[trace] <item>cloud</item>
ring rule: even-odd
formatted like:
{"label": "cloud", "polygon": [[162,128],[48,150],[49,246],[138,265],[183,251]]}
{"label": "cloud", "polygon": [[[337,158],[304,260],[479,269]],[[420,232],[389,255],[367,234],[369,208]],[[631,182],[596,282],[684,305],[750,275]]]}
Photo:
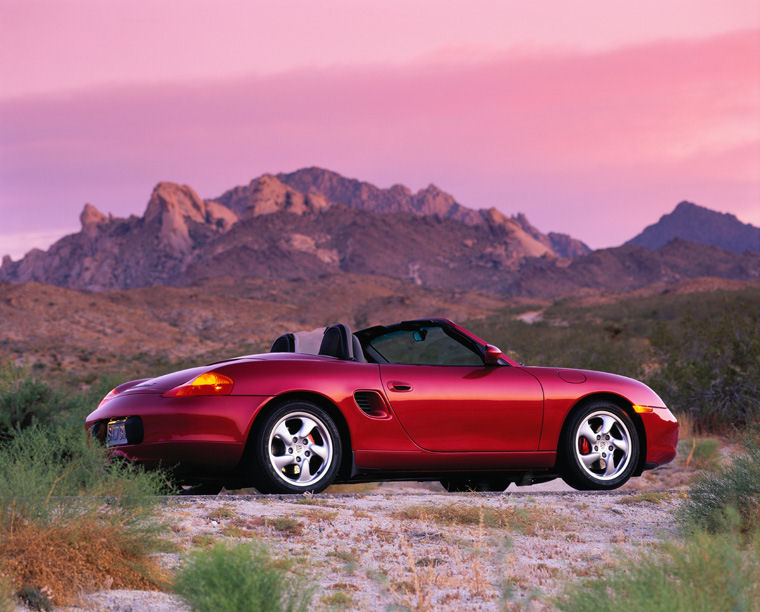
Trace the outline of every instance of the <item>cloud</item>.
{"label": "cloud", "polygon": [[406,65],[300,70],[272,76],[189,83],[121,86],[56,97],[29,98],[0,103],[0,182],[3,217],[20,228],[42,212],[60,223],[69,222],[87,200],[120,214],[141,213],[153,184],[164,179],[190,183],[207,198],[266,171],[290,170],[307,165],[320,165],[383,185],[401,181],[417,188],[433,181],[469,206],[498,206],[507,212],[525,211],[541,229],[568,231],[597,247],[622,242],[682,199],[691,198],[707,206],[750,211],[749,221],[760,222],[760,211],[751,211],[760,193],[760,102],[758,30],[751,30],[701,40],[667,41],[598,53],[509,53],[456,59],[451,53]]}

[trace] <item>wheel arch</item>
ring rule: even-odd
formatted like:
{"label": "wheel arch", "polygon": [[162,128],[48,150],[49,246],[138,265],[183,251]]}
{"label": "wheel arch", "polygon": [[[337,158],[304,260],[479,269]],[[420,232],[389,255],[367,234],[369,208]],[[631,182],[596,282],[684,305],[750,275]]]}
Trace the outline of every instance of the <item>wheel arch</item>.
{"label": "wheel arch", "polygon": [[256,434],[263,425],[268,415],[284,404],[290,401],[308,401],[325,410],[333,420],[338,430],[342,447],[341,463],[337,475],[337,480],[346,479],[350,477],[353,464],[353,459],[350,430],[344,416],[335,403],[325,396],[318,393],[306,391],[289,391],[273,397],[257,412],[249,429],[243,456],[248,458],[249,454],[248,448]]}
{"label": "wheel arch", "polygon": [[[573,415],[590,403],[594,401],[607,401],[619,407],[625,411],[631,419],[635,427],[639,442],[639,454],[638,463],[631,476],[640,476],[643,471],[646,462],[647,446],[646,432],[641,417],[633,410],[633,403],[623,396],[614,393],[606,392],[600,392],[598,393],[593,393],[578,400],[568,412],[564,419],[560,433],[558,443],[558,447],[566,438],[567,428]],[[559,461],[559,451],[557,455]],[[562,467],[557,464],[557,468]]]}

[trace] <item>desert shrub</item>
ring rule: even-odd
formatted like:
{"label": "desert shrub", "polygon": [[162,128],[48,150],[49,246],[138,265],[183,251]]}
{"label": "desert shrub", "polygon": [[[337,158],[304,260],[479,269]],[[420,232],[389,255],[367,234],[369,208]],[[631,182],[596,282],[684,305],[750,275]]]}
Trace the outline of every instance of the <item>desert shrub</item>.
{"label": "desert shrub", "polygon": [[648,348],[640,338],[635,337],[624,323],[607,321],[602,322],[582,320],[573,321],[565,325],[557,325],[549,321],[528,324],[518,320],[498,320],[494,318],[483,321],[471,321],[465,325],[490,342],[497,345],[518,361],[531,365],[571,367],[618,373],[633,377],[640,377]]}
{"label": "desert shrub", "polygon": [[46,382],[33,376],[29,370],[10,364],[0,367],[0,444],[12,437],[15,431],[24,429],[36,423],[45,424],[55,421],[61,413],[66,411],[69,406],[63,395]]}
{"label": "desert shrub", "polygon": [[196,612],[243,612],[250,611],[271,612],[308,610],[314,591],[304,578],[293,579],[287,570],[276,564],[265,547],[260,544],[243,544],[228,546],[221,543],[210,549],[195,551],[188,556],[175,581],[175,590]]}
{"label": "desert shrub", "polygon": [[0,449],[0,465],[4,466],[0,474],[0,525],[11,525],[19,521],[47,522],[64,520],[100,510],[104,497],[109,510],[105,514],[115,521],[124,521],[128,516],[133,523],[150,514],[155,503],[154,495],[162,491],[164,479],[160,472],[146,472],[120,461],[109,461],[105,449],[96,444],[88,443],[83,427],[44,427],[33,425],[19,433]]}
{"label": "desert shrub", "polygon": [[153,509],[164,480],[160,473],[147,473],[123,463],[110,462],[103,448],[87,442],[81,423],[76,426],[44,426],[36,424],[19,431],[0,448],[0,563],[16,587],[31,594],[44,587],[55,604],[66,604],[83,588],[102,588],[112,583],[134,588],[149,588],[159,581],[157,570],[149,561],[149,554],[166,546],[160,538],[161,527],[153,517]]}
{"label": "desert shrub", "polygon": [[728,612],[757,610],[760,599],[760,537],[755,537],[746,548],[731,534],[711,534],[700,532],[683,541],[669,542],[635,560],[623,558],[602,577],[569,585],[555,603],[560,610],[576,612],[592,611],[596,612],[626,610],[636,611],[687,612],[695,611]]}
{"label": "desert shrub", "polygon": [[650,337],[663,365],[650,381],[661,391],[664,398],[680,412],[688,412],[697,428],[702,430],[725,431],[760,420],[760,309],[738,301],[726,304],[720,313],[711,312],[706,316],[686,316],[682,320],[667,327],[661,326]]}
{"label": "desert shrub", "polygon": [[96,516],[68,522],[64,525],[27,523],[15,526],[13,531],[4,533],[0,545],[0,557],[7,572],[27,595],[26,599],[39,592],[56,604],[68,604],[81,588],[156,589],[163,583],[163,577],[148,555],[154,551],[152,544],[138,530],[108,528]]}
{"label": "desert shrub", "polygon": [[679,518],[687,530],[695,528],[716,532],[738,523],[739,528],[744,532],[760,530],[760,448],[754,443],[748,443],[744,453],[734,458],[730,464],[715,472],[703,474],[692,486],[686,499],[679,510]]}
{"label": "desert shrub", "polygon": [[14,590],[10,580],[4,574],[0,574],[0,612],[13,612],[15,609],[15,605]]}
{"label": "desert shrub", "polygon": [[[690,415],[696,430],[723,432],[760,419],[760,289],[750,288],[738,291],[721,291],[693,294],[668,294],[612,301],[602,299],[596,304],[573,297],[556,300],[552,303],[509,307],[493,317],[465,322],[465,327],[505,350],[511,357],[530,365],[574,367],[612,372],[644,380],[680,415]],[[516,315],[531,309],[542,309],[543,320],[530,324],[515,319]]]}

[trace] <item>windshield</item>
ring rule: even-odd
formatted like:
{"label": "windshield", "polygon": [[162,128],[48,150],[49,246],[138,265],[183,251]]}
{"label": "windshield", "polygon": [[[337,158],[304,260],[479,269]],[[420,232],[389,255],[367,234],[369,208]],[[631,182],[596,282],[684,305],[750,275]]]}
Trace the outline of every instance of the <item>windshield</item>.
{"label": "windshield", "polygon": [[423,365],[443,365],[480,366],[484,365],[481,355],[463,344],[457,339],[449,335],[441,326],[429,325],[410,330],[395,330],[376,337],[368,344],[368,353],[377,361],[384,363]]}

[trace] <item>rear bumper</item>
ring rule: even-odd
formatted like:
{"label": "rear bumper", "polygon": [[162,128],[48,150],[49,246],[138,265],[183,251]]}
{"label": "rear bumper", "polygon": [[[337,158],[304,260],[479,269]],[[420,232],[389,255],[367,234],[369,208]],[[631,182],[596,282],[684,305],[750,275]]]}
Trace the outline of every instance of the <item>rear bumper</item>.
{"label": "rear bumper", "polygon": [[138,417],[142,425],[142,442],[111,447],[112,453],[128,460],[150,465],[161,463],[168,465],[196,466],[214,470],[227,470],[235,468],[240,461],[248,438],[250,428],[255,416],[270,396],[224,396],[181,398],[165,398],[158,394],[142,393],[126,393],[105,403],[87,417],[85,425],[91,434],[102,441],[102,432],[109,419]]}

